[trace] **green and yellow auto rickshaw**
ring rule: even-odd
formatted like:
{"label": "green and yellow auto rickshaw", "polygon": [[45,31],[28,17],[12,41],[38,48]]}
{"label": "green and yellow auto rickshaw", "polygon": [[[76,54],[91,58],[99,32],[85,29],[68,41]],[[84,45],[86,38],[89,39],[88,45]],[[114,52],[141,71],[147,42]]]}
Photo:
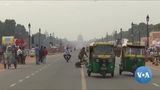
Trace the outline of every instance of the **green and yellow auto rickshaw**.
{"label": "green and yellow auto rickshaw", "polygon": [[122,46],[122,48],[121,65],[120,63],[119,74],[121,75],[123,71],[125,71],[133,73],[134,76],[135,71],[138,67],[145,66],[145,59],[144,61],[145,57],[144,59],[145,51],[145,45],[140,44],[142,45],[138,44],[140,43],[132,43],[134,44],[130,43],[128,43]]}
{"label": "green and yellow auto rickshaw", "polygon": [[112,43],[106,42],[95,42],[91,44],[90,43],[89,50],[89,58],[88,71],[87,69],[88,76],[91,76],[91,73],[99,73],[105,78],[107,73],[110,73],[112,77],[114,76],[115,62],[114,48],[114,45]]}

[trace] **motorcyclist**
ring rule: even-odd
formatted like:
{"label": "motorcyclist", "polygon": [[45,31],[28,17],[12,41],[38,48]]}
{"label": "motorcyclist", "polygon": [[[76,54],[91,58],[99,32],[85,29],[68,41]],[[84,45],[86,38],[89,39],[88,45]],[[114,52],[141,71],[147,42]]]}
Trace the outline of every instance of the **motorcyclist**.
{"label": "motorcyclist", "polygon": [[87,53],[86,52],[85,47],[83,47],[80,52],[78,56],[79,59],[81,63],[83,62],[84,58],[84,56],[88,57]]}
{"label": "motorcyclist", "polygon": [[68,63],[68,61],[71,57],[70,51],[68,47],[65,49],[64,56],[64,57],[67,61]]}

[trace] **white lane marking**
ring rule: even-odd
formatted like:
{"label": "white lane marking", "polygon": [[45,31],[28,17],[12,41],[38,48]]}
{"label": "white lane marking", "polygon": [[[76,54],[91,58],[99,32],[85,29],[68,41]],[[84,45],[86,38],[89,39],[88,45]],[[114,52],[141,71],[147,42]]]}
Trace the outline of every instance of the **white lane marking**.
{"label": "white lane marking", "polygon": [[20,80],[19,81],[19,82],[23,82],[25,80],[22,79]]}
{"label": "white lane marking", "polygon": [[158,87],[160,86],[156,83],[151,83],[155,86]]}
{"label": "white lane marking", "polygon": [[27,79],[31,77],[29,76],[24,77]]}
{"label": "white lane marking", "polygon": [[81,78],[82,90],[87,90],[87,88],[85,76],[83,67],[80,69],[81,73]]}
{"label": "white lane marking", "polygon": [[12,84],[9,86],[12,87],[16,86],[16,83]]}
{"label": "white lane marking", "polygon": [[38,70],[34,72],[36,73],[40,72],[38,71]]}
{"label": "white lane marking", "polygon": [[35,74],[36,73],[32,73],[31,76],[34,76]]}

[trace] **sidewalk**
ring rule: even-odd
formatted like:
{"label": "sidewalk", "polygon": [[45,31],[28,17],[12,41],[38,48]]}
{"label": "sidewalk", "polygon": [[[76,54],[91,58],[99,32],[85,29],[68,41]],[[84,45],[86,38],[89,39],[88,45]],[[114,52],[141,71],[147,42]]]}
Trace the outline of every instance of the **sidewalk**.
{"label": "sidewalk", "polygon": [[3,64],[0,64],[0,70],[4,69],[4,68]]}
{"label": "sidewalk", "polygon": [[32,57],[28,56],[26,58],[26,64],[34,63],[36,59],[34,58],[36,57]]}
{"label": "sidewalk", "polygon": [[[26,59],[26,64],[30,64],[35,62],[35,57],[31,57],[27,56]],[[4,69],[3,63],[2,65],[0,62],[0,70]]]}
{"label": "sidewalk", "polygon": [[151,63],[153,62],[148,62],[150,61],[146,62],[146,66],[150,67],[151,69],[160,71],[160,64],[157,66],[153,64]]}

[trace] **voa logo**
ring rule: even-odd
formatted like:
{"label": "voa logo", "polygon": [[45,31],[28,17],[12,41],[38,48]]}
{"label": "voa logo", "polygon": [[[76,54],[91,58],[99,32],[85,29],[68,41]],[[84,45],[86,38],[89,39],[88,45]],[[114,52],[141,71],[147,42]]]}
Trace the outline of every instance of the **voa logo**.
{"label": "voa logo", "polygon": [[141,78],[150,78],[150,74],[148,72],[142,73],[144,72],[137,72],[138,77]]}
{"label": "voa logo", "polygon": [[150,68],[143,66],[138,68],[137,69],[135,72],[135,80],[141,84],[146,84],[150,82],[152,78],[152,73],[150,69]]}

